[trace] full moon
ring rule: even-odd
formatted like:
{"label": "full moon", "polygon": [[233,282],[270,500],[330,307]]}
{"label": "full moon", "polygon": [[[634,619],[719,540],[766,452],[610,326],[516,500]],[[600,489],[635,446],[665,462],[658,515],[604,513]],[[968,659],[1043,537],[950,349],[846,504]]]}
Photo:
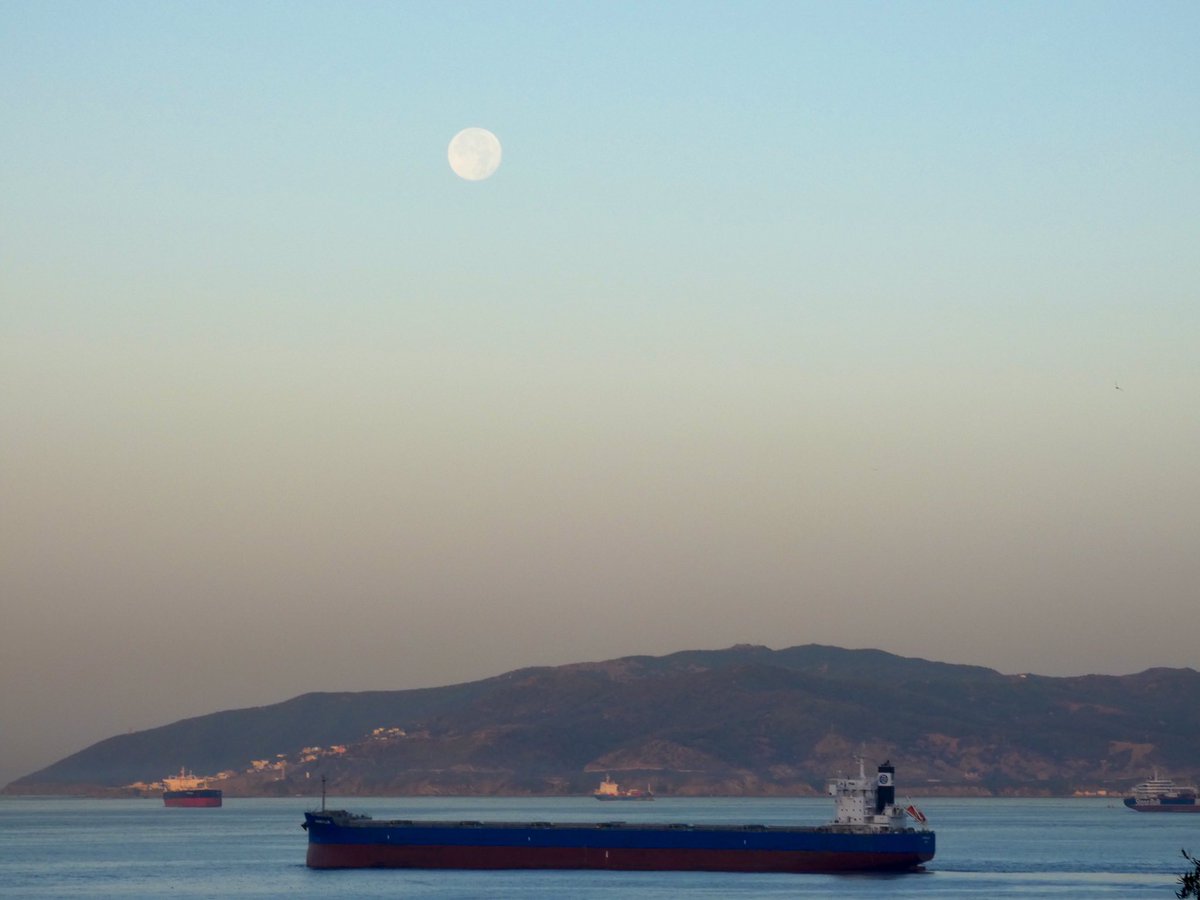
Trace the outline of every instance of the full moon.
{"label": "full moon", "polygon": [[501,161],[502,148],[499,140],[491,131],[477,127],[469,127],[457,133],[449,143],[448,152],[449,165],[458,176],[468,181],[479,181],[490,177],[497,169]]}

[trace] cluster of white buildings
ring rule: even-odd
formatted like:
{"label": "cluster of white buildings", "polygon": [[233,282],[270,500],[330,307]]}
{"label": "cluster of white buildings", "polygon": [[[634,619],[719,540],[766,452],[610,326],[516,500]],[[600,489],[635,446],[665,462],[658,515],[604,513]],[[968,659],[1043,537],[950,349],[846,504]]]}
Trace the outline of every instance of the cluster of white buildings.
{"label": "cluster of white buildings", "polygon": [[372,740],[385,741],[404,737],[408,734],[405,730],[397,727],[377,727],[371,731],[370,737]]}
{"label": "cluster of white buildings", "polygon": [[[248,774],[277,772],[282,779],[289,764],[288,754],[280,753],[271,758],[252,760],[249,768],[244,771]],[[338,744],[327,747],[315,746],[304,747],[299,752],[297,760],[293,764],[312,763],[324,757],[344,755],[347,751],[347,745]],[[369,741],[388,741],[407,737],[406,730],[398,727],[375,727],[368,736]],[[146,783],[137,782],[127,786],[144,791],[158,791],[163,789],[163,782]],[[220,781],[235,777],[238,773],[232,769],[210,776],[205,777],[205,781]]]}
{"label": "cluster of white buildings", "polygon": [[[303,747],[299,753],[295,764],[314,762],[323,757],[335,756],[345,754],[347,750],[347,745],[332,745],[325,748],[318,746]],[[279,753],[272,759],[251,760],[251,768],[245,770],[250,773],[273,771],[285,772],[289,763],[287,754]]]}

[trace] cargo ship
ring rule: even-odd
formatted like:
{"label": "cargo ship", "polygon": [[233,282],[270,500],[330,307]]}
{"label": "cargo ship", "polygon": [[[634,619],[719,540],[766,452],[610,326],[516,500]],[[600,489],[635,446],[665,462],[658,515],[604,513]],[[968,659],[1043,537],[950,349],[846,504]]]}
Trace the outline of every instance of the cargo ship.
{"label": "cargo ship", "polygon": [[618,821],[583,823],[379,820],[342,810],[307,811],[302,826],[308,834],[306,865],[312,868],[529,869],[572,869],[812,873],[917,871],[935,855],[935,835],[916,806],[900,807],[895,802],[894,767],[885,762],[874,777],[866,775],[860,759],[858,777],[832,779],[827,790],[835,800],[836,817],[825,825],[701,824],[664,823],[636,824]]}
{"label": "cargo ship", "polygon": [[634,788],[621,790],[617,782],[612,781],[607,775],[593,794],[596,800],[607,801],[649,801],[655,798],[649,787],[645,790]]}
{"label": "cargo ship", "polygon": [[164,788],[163,799],[165,807],[182,808],[210,808],[222,806],[223,796],[221,789],[208,788],[204,779],[199,778],[181,768],[178,776],[168,776],[163,779]]}
{"label": "cargo ship", "polygon": [[1197,802],[1197,789],[1192,786],[1176,785],[1171,779],[1159,778],[1156,771],[1153,778],[1136,786],[1133,791],[1133,795],[1124,799],[1124,806],[1139,812],[1160,812],[1189,813],[1200,812],[1200,806]]}

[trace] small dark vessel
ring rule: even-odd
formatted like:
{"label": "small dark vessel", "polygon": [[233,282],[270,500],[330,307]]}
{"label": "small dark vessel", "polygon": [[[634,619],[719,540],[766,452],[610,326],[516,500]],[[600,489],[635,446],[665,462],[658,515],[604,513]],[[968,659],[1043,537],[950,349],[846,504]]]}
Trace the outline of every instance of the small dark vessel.
{"label": "small dark vessel", "polygon": [[924,826],[924,816],[913,805],[905,808],[895,805],[894,768],[888,763],[879,766],[877,776],[867,777],[859,760],[859,777],[831,779],[827,788],[837,804],[834,821],[820,826],[770,826],[758,824],[695,825],[678,823],[633,824],[624,822],[573,823],[379,820],[345,811],[325,810],[305,813],[303,827],[308,833],[307,865],[312,868],[549,869],[672,870],[750,872],[898,872],[919,870],[935,854],[935,834]]}

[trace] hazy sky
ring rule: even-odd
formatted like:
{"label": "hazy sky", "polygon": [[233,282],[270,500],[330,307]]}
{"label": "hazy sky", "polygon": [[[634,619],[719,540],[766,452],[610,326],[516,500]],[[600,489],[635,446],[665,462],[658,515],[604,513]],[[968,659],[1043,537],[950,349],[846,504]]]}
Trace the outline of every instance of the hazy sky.
{"label": "hazy sky", "polygon": [[[68,3],[0,2],[0,539],[0,783],[116,733],[317,690],[399,689],[472,680],[516,667],[752,642],[777,647],[816,642],[1054,675],[1196,665],[1200,548],[1200,5],[1194,2],[836,3]],[[490,128],[504,144],[503,165],[490,180],[469,184],[447,167],[447,142],[467,125]]]}

